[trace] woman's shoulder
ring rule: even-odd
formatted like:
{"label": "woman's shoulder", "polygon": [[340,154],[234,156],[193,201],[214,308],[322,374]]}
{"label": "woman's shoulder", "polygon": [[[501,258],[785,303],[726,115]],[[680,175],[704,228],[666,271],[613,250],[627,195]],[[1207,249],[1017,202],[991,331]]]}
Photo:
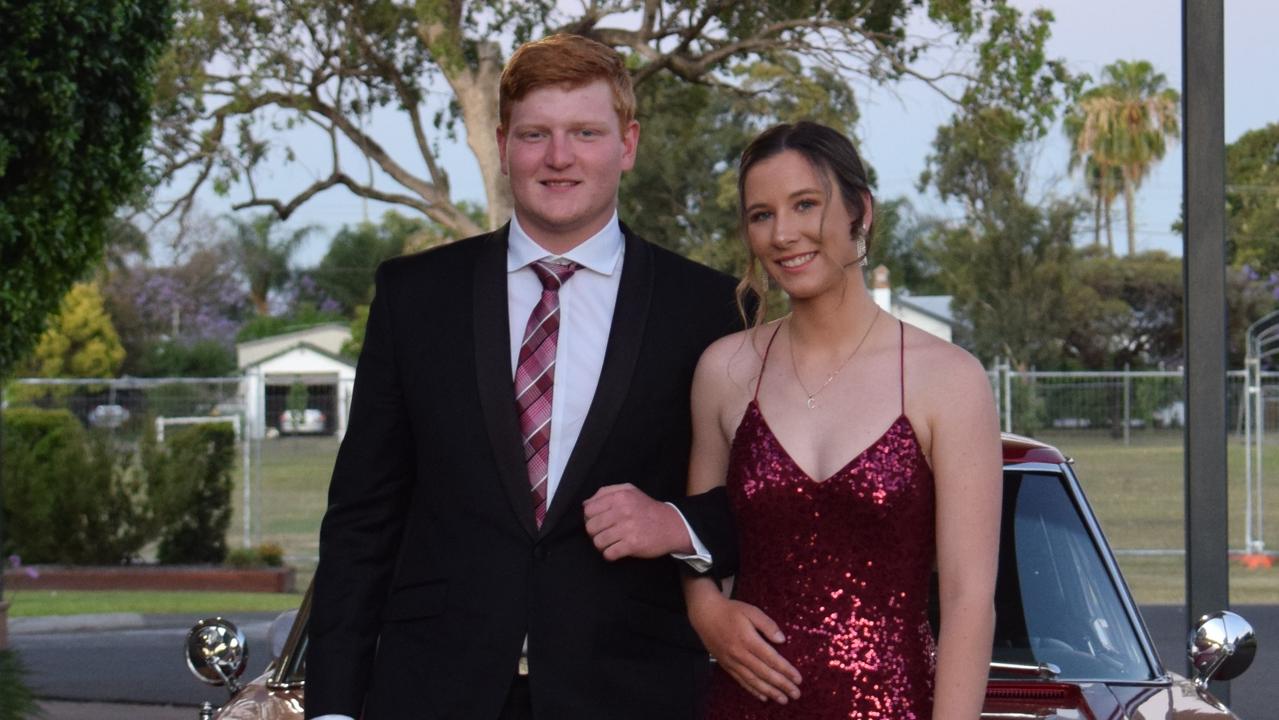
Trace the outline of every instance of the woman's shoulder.
{"label": "woman's shoulder", "polygon": [[708,382],[736,386],[747,384],[759,375],[769,342],[776,330],[780,321],[772,321],[724,336],[713,342],[704,350],[698,365],[698,376]]}
{"label": "woman's shoulder", "polygon": [[972,354],[955,344],[908,323],[904,323],[904,348],[905,380],[909,394],[911,390],[922,390],[927,394],[941,399],[983,388],[989,389],[989,377],[986,370]]}

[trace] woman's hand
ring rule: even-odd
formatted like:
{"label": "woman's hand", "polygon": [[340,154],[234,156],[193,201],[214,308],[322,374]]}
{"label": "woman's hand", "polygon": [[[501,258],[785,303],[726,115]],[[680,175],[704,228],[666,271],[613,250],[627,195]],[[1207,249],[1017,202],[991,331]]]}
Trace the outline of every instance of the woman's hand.
{"label": "woman's hand", "polygon": [[718,664],[745,689],[762,701],[773,700],[781,704],[800,697],[801,674],[773,646],[785,642],[785,637],[778,626],[756,606],[723,597],[710,581],[698,580],[710,584],[710,592],[699,593],[696,601],[689,604],[690,622]]}

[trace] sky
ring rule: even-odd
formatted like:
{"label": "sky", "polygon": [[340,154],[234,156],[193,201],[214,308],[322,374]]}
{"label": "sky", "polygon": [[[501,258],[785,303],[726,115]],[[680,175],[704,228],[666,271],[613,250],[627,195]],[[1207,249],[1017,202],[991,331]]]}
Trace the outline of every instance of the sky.
{"label": "sky", "polygon": [[[1064,59],[1073,72],[1099,76],[1103,66],[1116,60],[1148,60],[1179,91],[1181,83],[1181,0],[1012,0],[1022,10],[1044,7],[1056,15],[1047,55]],[[942,205],[931,193],[921,193],[915,188],[937,127],[949,118],[953,106],[921,82],[905,81],[890,88],[854,83],[862,113],[857,140],[862,153],[879,174],[878,198],[907,197],[921,214],[959,218],[959,209]],[[1225,136],[1230,143],[1247,131],[1279,120],[1279,43],[1274,40],[1279,23],[1279,0],[1225,0]],[[1182,146],[1173,142],[1163,162],[1157,165],[1136,195],[1137,250],[1161,250],[1180,257],[1183,239],[1169,228],[1179,215],[1182,191]],[[313,224],[323,228],[297,253],[296,264],[313,265],[324,255],[329,238],[343,225],[378,218],[388,206],[362,200],[339,188],[312,199],[289,220],[290,227]],[[1058,126],[1036,149],[1032,169],[1033,193],[1063,195],[1083,191],[1081,177],[1067,174],[1068,145]],[[450,175],[455,200],[484,201],[478,167],[463,141],[441,146],[440,162]],[[298,144],[300,163],[279,168],[259,182],[260,193],[290,197],[311,178],[327,174],[327,153],[320,153],[309,163],[304,142]],[[385,147],[415,154],[407,125],[393,112],[375,116],[372,122]],[[232,201],[244,197],[244,189],[233,190],[230,200],[202,191],[199,209],[215,216],[229,211]],[[1123,207],[1118,201],[1113,210],[1116,249],[1126,248]],[[360,177],[363,161],[348,165],[352,173]],[[929,28],[922,24],[914,31],[929,35]],[[378,184],[389,188],[389,179]]]}

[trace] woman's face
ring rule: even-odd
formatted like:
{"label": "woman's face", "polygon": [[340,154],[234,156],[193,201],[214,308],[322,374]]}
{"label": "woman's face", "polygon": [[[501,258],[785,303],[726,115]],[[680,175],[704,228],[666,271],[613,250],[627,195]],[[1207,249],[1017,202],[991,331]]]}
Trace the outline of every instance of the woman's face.
{"label": "woman's face", "polygon": [[757,163],[748,170],[743,187],[744,216],[750,250],[777,284],[792,298],[799,299],[811,297],[843,284],[845,269],[853,267],[859,259],[852,231],[852,219],[840,193],[835,179],[828,171],[824,183],[819,170],[798,152],[788,150]]}

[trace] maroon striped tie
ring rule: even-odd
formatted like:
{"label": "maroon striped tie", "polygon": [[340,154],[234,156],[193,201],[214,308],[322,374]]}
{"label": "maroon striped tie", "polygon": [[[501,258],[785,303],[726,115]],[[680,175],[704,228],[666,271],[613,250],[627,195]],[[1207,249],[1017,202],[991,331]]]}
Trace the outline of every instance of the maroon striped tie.
{"label": "maroon striped tie", "polygon": [[529,266],[536,272],[543,286],[541,298],[530,314],[521,346],[514,378],[515,393],[537,526],[541,526],[546,514],[554,370],[559,326],[559,289],[579,268],[578,264],[538,261]]}

